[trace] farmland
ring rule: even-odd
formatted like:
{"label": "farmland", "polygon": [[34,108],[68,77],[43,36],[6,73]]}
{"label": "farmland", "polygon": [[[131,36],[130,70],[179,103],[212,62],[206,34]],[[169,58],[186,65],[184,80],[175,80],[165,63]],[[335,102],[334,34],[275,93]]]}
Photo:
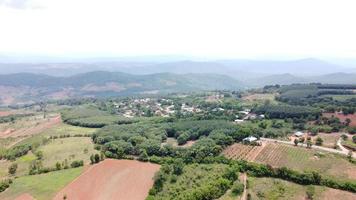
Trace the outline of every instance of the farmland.
{"label": "farmland", "polygon": [[321,153],[314,150],[303,148],[290,146],[281,144],[270,143],[266,145],[266,146],[256,158],[257,162],[268,164],[277,167],[281,167],[283,166],[302,171],[318,171],[328,176],[332,176],[341,179],[356,179],[355,165],[351,163],[341,156],[328,153]]}
{"label": "farmland", "polygon": [[281,180],[272,178],[260,178],[248,177],[249,186],[248,193],[251,195],[252,199],[292,199],[290,200],[306,199],[307,197],[318,200],[335,199],[351,200],[356,198],[356,194],[348,192],[317,186],[304,186],[293,183],[286,181]]}
{"label": "farmland", "polygon": [[139,161],[121,160],[112,160],[108,159],[98,164],[92,166],[88,169],[80,176],[75,180],[69,184],[56,195],[54,199],[57,200],[62,200],[65,195],[69,199],[77,200],[84,199],[89,200],[104,199],[106,200],[122,199],[128,200],[143,199],[148,195],[148,191],[152,186],[154,173],[158,171],[160,166],[155,164],[138,162]]}
{"label": "farmland", "polygon": [[265,145],[264,143],[263,146],[259,146],[245,145],[240,143],[236,143],[224,149],[223,154],[224,155],[228,158],[233,159],[240,159],[250,161],[254,161],[259,154],[263,149]]}
{"label": "farmland", "polygon": [[[322,186],[318,195],[332,188],[347,191],[356,191],[355,181],[356,177],[354,160],[347,159],[345,155],[336,155],[302,147],[273,142],[272,137],[287,143],[291,133],[298,131],[308,133],[314,146],[317,137],[323,139],[323,147],[334,148],[336,142],[349,127],[334,118],[329,120],[322,117],[325,107],[306,104],[296,104],[278,99],[281,88],[274,90],[252,90],[246,93],[224,91],[146,98],[135,97],[125,98],[68,100],[48,106],[51,110],[44,120],[42,112],[36,111],[34,115],[19,117],[15,121],[0,123],[0,126],[7,130],[12,127],[17,130],[7,134],[14,134],[18,130],[27,130],[28,134],[18,134],[1,139],[0,178],[12,178],[15,182],[0,197],[11,199],[21,195],[30,195],[38,199],[54,198],[59,199],[146,199],[150,200],[171,199],[215,199],[226,200],[235,199],[242,195],[243,185],[238,179],[239,174],[250,178],[252,188],[249,192],[257,199],[263,194],[268,199],[288,198],[301,199],[306,195],[306,185],[312,184]],[[68,176],[60,185],[42,188],[41,184],[36,182],[32,188],[27,182],[36,177],[45,182],[49,182],[46,177],[63,176]],[[242,140],[250,136],[256,137],[258,146],[241,144]],[[14,173],[10,173],[9,169],[15,162],[18,166]],[[263,189],[262,184],[269,184],[274,187]],[[351,142],[352,132],[348,132],[349,139],[345,142]],[[235,119],[240,119],[242,123],[236,123]],[[272,178],[280,178],[269,182]],[[332,190],[333,194],[340,190]]]}
{"label": "farmland", "polygon": [[55,196],[56,193],[62,188],[81,174],[84,168],[76,168],[74,169],[70,169],[52,172],[46,174],[27,176],[23,176],[14,180],[14,182],[9,189],[2,193],[0,193],[0,199],[7,200],[11,200],[23,194],[27,193],[32,196],[38,200],[46,200],[50,199]]}

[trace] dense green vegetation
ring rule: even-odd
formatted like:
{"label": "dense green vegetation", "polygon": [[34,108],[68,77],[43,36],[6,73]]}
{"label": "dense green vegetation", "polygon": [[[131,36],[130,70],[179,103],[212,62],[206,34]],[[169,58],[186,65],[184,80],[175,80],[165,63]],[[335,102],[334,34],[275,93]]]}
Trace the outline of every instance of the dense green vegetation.
{"label": "dense green vegetation", "polygon": [[177,171],[177,163],[173,163],[172,165],[166,165],[162,166],[162,170],[155,176],[155,183],[154,188],[150,190],[150,196],[146,199],[152,199],[163,200],[168,199],[187,200],[194,199],[198,200],[209,199],[215,199],[221,196],[231,187],[233,182],[238,178],[238,168],[235,166],[231,166],[223,164],[193,164],[182,166],[181,171]]}
{"label": "dense green vegetation", "polygon": [[272,118],[278,118],[282,119],[289,118],[305,118],[309,117],[311,119],[316,118],[321,114],[319,110],[311,108],[312,107],[301,106],[281,105],[265,105],[257,107],[257,108],[253,111],[259,114],[265,114],[267,117]]}
{"label": "dense green vegetation", "polygon": [[102,111],[97,108],[87,106],[89,107],[78,107],[73,109],[67,110],[63,110],[61,114],[62,115],[62,119],[65,123],[76,126],[79,126],[91,128],[99,128],[112,124],[128,124],[136,122],[136,120],[132,119],[125,118],[112,115],[104,111]]}

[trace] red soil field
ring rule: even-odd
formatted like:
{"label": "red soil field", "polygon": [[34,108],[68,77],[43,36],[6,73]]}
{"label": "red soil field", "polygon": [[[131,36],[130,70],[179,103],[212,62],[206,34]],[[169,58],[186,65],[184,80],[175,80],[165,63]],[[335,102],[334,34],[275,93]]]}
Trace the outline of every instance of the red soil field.
{"label": "red soil field", "polygon": [[7,115],[13,114],[11,112],[7,111],[0,111],[0,117],[9,116]]}
{"label": "red soil field", "polygon": [[143,200],[147,197],[149,190],[153,185],[153,175],[159,170],[160,166],[156,164],[142,162],[131,160],[120,160],[106,159],[106,160],[89,168],[80,176],[68,185],[55,196],[54,200],[63,200],[64,195],[66,195],[67,199],[74,200]]}
{"label": "red soil field", "polygon": [[339,113],[323,113],[323,116],[329,118],[331,118],[333,116],[339,118],[343,123],[348,117],[351,121],[351,122],[349,126],[356,127],[356,114],[352,114],[346,115]]}

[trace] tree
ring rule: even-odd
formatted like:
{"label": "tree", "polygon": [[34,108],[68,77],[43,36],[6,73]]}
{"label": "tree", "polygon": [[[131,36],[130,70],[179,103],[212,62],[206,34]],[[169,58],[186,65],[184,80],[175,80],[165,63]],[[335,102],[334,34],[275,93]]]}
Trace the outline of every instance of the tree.
{"label": "tree", "polygon": [[307,139],[307,148],[311,148],[312,146],[311,138],[309,136]]}
{"label": "tree", "polygon": [[62,167],[60,163],[58,161],[56,164],[56,168],[57,170],[61,170]]}
{"label": "tree", "polygon": [[42,160],[43,156],[43,152],[42,151],[38,151],[34,154],[36,155],[38,160]]}
{"label": "tree", "polygon": [[99,163],[100,162],[100,158],[99,154],[95,154],[94,157],[95,163]]}
{"label": "tree", "polygon": [[148,161],[149,157],[146,151],[147,150],[142,150],[142,152],[140,154],[138,159],[141,161]]}
{"label": "tree", "polygon": [[345,134],[343,134],[342,133],[341,138],[346,141],[348,138],[349,137]]}
{"label": "tree", "polygon": [[183,170],[184,164],[182,159],[176,159],[173,164],[173,174],[178,175],[182,174]]}
{"label": "tree", "polygon": [[95,164],[95,159],[93,153],[90,157],[91,164]]}
{"label": "tree", "polygon": [[295,140],[294,138],[294,142],[295,146],[297,146],[299,142],[300,141],[296,138]]}
{"label": "tree", "polygon": [[323,142],[323,139],[321,137],[317,137],[315,144],[319,146],[322,146]]}
{"label": "tree", "polygon": [[303,137],[302,136],[299,140],[300,143],[304,143],[305,142],[305,138]]}
{"label": "tree", "polygon": [[348,126],[349,126],[350,122],[351,124],[351,119],[347,118],[345,121],[345,125]]}
{"label": "tree", "polygon": [[309,200],[313,200],[314,198],[315,193],[315,189],[314,186],[308,186],[306,191],[307,199]]}
{"label": "tree", "polygon": [[8,171],[10,175],[14,175],[16,172],[18,167],[17,163],[13,163],[9,166]]}
{"label": "tree", "polygon": [[355,134],[352,138],[353,143],[356,143],[356,136]]}
{"label": "tree", "polygon": [[233,185],[231,190],[234,195],[240,195],[244,190],[244,184],[239,182],[238,182]]}

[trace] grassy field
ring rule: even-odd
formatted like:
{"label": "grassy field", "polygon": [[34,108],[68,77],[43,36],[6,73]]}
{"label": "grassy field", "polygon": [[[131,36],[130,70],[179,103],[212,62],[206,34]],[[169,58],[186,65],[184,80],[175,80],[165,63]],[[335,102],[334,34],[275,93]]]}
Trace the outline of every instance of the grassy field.
{"label": "grassy field", "polygon": [[36,158],[32,153],[28,153],[28,154],[23,156],[19,158],[15,161],[14,162],[2,160],[1,162],[0,160],[0,179],[9,176],[8,173],[8,168],[11,164],[12,163],[17,163],[18,167],[15,176],[20,176],[27,175],[28,173],[29,167],[32,161],[36,159]]}
{"label": "grassy field", "polygon": [[308,190],[310,195],[311,193],[314,200],[341,199],[346,200],[350,200],[355,199],[356,195],[352,193],[344,191],[332,189],[324,187],[316,186],[306,186],[300,185],[290,182],[278,179],[270,178],[262,178],[248,177],[248,193],[250,193],[252,199],[256,200],[260,199],[277,200],[287,199],[292,200],[307,199],[307,192]]}
{"label": "grassy field", "polygon": [[348,146],[356,149],[356,142],[355,144],[352,140],[352,137],[349,137],[348,140],[344,141],[342,141],[343,146],[344,145],[347,145]]}
{"label": "grassy field", "polygon": [[335,100],[340,101],[344,101],[352,98],[356,98],[356,94],[354,95],[323,95],[323,97],[331,97]]}
{"label": "grassy field", "polygon": [[328,153],[320,153],[315,150],[308,149],[301,147],[295,147],[281,144],[269,143],[259,154],[256,158],[256,161],[259,162],[269,164],[273,166],[280,167],[285,166],[296,170],[303,171],[318,171],[324,175],[331,176],[336,178],[345,179],[356,179],[356,165],[349,162],[346,158],[339,155]]}
{"label": "grassy field", "polygon": [[45,174],[29,176],[25,176],[15,179],[13,183],[9,189],[2,193],[0,193],[0,199],[7,200],[11,200],[24,193],[28,193],[38,200],[46,200],[50,199],[61,189],[81,174],[83,170],[82,166],[81,168],[77,168],[52,172]]}
{"label": "grassy field", "polygon": [[97,129],[92,128],[88,128],[73,126],[61,123],[62,124],[57,125],[42,132],[41,133],[27,138],[18,143],[17,145],[27,144],[40,143],[42,142],[44,138],[48,138],[51,136],[70,135],[72,136],[78,134],[90,134],[94,133]]}
{"label": "grassy field", "polygon": [[93,128],[89,128],[74,126],[69,125],[65,124],[61,124],[56,126],[41,133],[41,135],[52,136],[57,136],[65,134],[73,135],[78,134],[91,134],[97,130],[98,129]]}
{"label": "grassy field", "polygon": [[58,162],[62,163],[66,158],[70,164],[74,160],[83,160],[85,164],[90,162],[90,155],[96,153],[97,153],[91,140],[91,138],[87,137],[71,137],[67,138],[56,139],[45,145],[40,147],[38,150],[43,152],[43,165],[49,167],[54,167],[57,161]]}

